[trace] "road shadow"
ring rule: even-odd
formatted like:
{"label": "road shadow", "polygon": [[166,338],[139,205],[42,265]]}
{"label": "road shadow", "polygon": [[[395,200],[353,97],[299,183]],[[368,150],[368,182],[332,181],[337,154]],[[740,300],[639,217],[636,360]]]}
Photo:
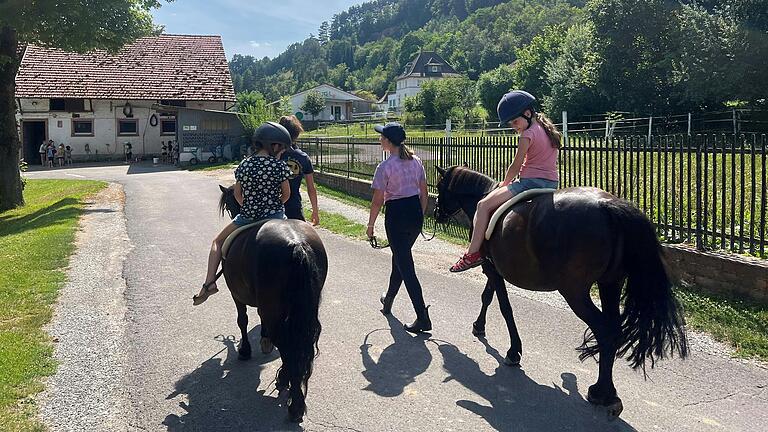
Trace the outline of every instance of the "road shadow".
{"label": "road shadow", "polygon": [[167,164],[159,164],[155,165],[150,162],[140,162],[136,163],[131,163],[128,168],[127,175],[155,173],[173,171],[180,171],[180,168],[176,166]]}
{"label": "road shadow", "polygon": [[428,340],[428,334],[413,335],[404,330],[402,323],[392,315],[388,315],[389,330],[394,342],[382,350],[377,361],[373,359],[370,353],[371,344],[368,343],[368,339],[373,333],[383,329],[374,330],[366,335],[364,342],[360,348],[363,365],[365,369],[362,374],[370,384],[363,389],[384,397],[394,397],[403,393],[405,387],[414,382],[416,377],[426,371],[432,360],[432,356],[426,344]]}
{"label": "road shadow", "polygon": [[435,340],[444,362],[443,367],[449,374],[445,381],[456,381],[485,400],[488,404],[467,400],[457,400],[457,405],[480,416],[494,429],[500,431],[533,431],[556,430],[591,431],[636,431],[633,427],[620,419],[609,420],[605,409],[593,406],[580,395],[576,375],[566,372],[561,374],[561,385],[552,382],[552,386],[540,384],[528,377],[523,369],[504,365],[502,356],[484,340],[482,340],[488,353],[496,359],[498,365],[492,375],[488,375],[481,370],[479,364],[450,343]]}
{"label": "road shadow", "polygon": [[[259,351],[260,330],[261,326],[257,325],[248,334],[254,351],[252,359],[248,361],[240,361],[237,357],[237,343],[233,336],[218,338],[225,347],[204,362],[195,370],[179,379],[175,385],[175,391],[166,397],[167,400],[178,398],[180,407],[186,412],[182,415],[170,414],[162,421],[169,431],[211,431],[260,430],[301,431],[301,427],[288,421],[286,401],[278,397],[278,393],[274,389],[274,376],[261,376],[266,364],[276,360],[280,361],[277,349],[267,356]],[[267,392],[258,389],[263,380],[269,384]],[[227,353],[223,361],[218,357],[223,350]]]}
{"label": "road shadow", "polygon": [[0,235],[11,235],[54,225],[63,219],[69,219],[78,215],[81,210],[77,207],[81,202],[73,198],[65,198],[25,216],[0,215]]}

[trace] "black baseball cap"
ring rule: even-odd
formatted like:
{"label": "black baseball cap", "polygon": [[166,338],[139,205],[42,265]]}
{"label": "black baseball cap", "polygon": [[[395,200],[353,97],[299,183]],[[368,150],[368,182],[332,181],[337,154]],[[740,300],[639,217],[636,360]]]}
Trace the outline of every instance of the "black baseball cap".
{"label": "black baseball cap", "polygon": [[406,134],[404,129],[400,123],[396,122],[391,122],[384,125],[378,125],[374,126],[374,130],[382,135],[388,139],[395,145],[400,145],[406,138]]}

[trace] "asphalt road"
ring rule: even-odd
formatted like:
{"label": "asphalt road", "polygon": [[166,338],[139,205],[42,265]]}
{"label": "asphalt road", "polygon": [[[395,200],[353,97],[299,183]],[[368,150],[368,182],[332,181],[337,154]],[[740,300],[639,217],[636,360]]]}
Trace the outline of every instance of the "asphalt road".
{"label": "asphalt road", "polygon": [[[619,360],[615,368],[615,382],[625,408],[619,420],[608,421],[604,411],[584,401],[587,387],[596,381],[597,367],[592,361],[578,362],[576,348],[586,326],[559,302],[557,293],[546,294],[543,301],[511,287],[511,299],[525,351],[520,369],[500,364],[509,343],[496,303],[490,308],[487,341],[475,339],[469,329],[478,309],[482,282],[476,275],[451,275],[442,268],[454,258],[454,248],[418,254],[417,272],[424,287],[434,326],[431,336],[413,336],[402,330],[402,322],[414,318],[404,288],[394,304],[394,318],[381,316],[377,297],[387,282],[390,261],[389,252],[371,249],[367,244],[320,231],[331,262],[322,302],[320,352],[309,387],[304,430],[395,431],[501,430],[506,431],[574,430],[578,431],[669,430],[681,431],[768,430],[768,369],[753,363],[731,359],[703,337],[692,337],[692,356],[686,360],[663,361],[645,379]],[[235,307],[224,288],[200,307],[192,307],[191,298],[203,280],[209,242],[226,221],[218,216],[216,206],[219,195],[216,180],[199,174],[152,167],[119,165],[32,172],[28,177],[93,178],[120,183],[125,193],[124,215],[118,211],[84,223],[84,232],[94,232],[94,225],[118,220],[111,235],[128,237],[122,270],[124,313],[103,318],[122,325],[122,331],[111,331],[103,337],[116,339],[117,371],[121,385],[96,399],[113,401],[123,419],[101,430],[231,431],[236,430],[302,430],[287,422],[286,408],[273,390],[279,357],[257,353],[249,363],[236,359],[237,328]],[[58,421],[71,416],[73,407],[42,405],[52,430],[76,430],[72,423]],[[86,395],[95,391],[91,381],[53,377],[59,392]],[[62,369],[79,368],[83,377],[92,375],[88,368],[104,366],[60,357]],[[258,348],[258,314],[251,310],[251,340]],[[81,416],[94,416],[96,425],[104,411],[83,406]],[[94,258],[84,263],[114,273],[114,262],[105,268]],[[116,296],[113,289],[88,295]],[[77,283],[70,283],[65,290],[78,290]]]}

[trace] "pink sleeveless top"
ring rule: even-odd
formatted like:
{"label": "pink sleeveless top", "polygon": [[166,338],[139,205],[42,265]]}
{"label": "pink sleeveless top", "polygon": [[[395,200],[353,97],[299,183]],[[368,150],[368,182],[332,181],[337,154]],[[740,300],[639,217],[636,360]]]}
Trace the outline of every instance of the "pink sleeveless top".
{"label": "pink sleeveless top", "polygon": [[557,166],[558,156],[558,149],[553,147],[550,140],[542,126],[537,122],[533,122],[531,126],[522,133],[521,136],[530,139],[530,144],[520,171],[520,178],[541,178],[554,181],[559,181]]}

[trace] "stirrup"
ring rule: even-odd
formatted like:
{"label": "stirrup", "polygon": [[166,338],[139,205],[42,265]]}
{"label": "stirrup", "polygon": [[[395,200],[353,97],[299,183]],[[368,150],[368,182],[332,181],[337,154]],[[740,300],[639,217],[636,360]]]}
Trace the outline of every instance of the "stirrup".
{"label": "stirrup", "polygon": [[192,299],[193,299],[193,307],[201,304],[207,300],[207,298],[219,291],[217,287],[211,287],[215,281],[211,282],[212,283],[203,284],[203,294],[199,295],[194,295]]}

